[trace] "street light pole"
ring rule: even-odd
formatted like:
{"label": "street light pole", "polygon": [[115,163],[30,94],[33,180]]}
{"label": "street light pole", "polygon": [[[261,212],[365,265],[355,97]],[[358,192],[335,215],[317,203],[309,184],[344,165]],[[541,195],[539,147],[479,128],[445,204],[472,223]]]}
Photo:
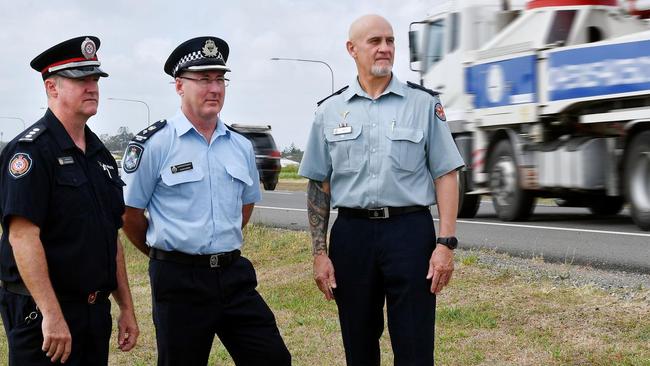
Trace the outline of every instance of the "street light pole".
{"label": "street light pole", "polygon": [[12,119],[21,121],[23,130],[25,130],[25,122],[22,118],[10,116],[0,116],[0,118],[5,119]]}
{"label": "street light pole", "polygon": [[323,61],[319,60],[306,59],[290,58],[282,58],[274,57],[269,60],[276,61],[297,61],[302,62],[319,63],[324,64],[329,69],[331,76],[331,89],[332,95],[334,92],[334,78],[333,71],[329,64]]}
{"label": "street light pole", "polygon": [[108,100],[122,101],[131,102],[141,103],[144,104],[147,110],[147,126],[151,125],[150,124],[150,109],[147,103],[141,100],[131,99],[117,98],[109,97]]}

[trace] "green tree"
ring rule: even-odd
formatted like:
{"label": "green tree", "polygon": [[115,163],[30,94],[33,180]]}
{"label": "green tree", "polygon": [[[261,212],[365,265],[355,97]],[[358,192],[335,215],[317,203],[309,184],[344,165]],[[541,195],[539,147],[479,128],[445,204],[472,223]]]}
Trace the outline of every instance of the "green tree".
{"label": "green tree", "polygon": [[116,135],[111,136],[107,134],[103,134],[99,137],[103,142],[109,151],[116,153],[123,153],[130,140],[135,136],[125,125],[121,127],[120,126]]}
{"label": "green tree", "polygon": [[281,157],[284,158],[292,160],[297,162],[301,162],[304,153],[301,149],[297,148],[295,144],[292,142],[290,146],[285,148],[281,153]]}

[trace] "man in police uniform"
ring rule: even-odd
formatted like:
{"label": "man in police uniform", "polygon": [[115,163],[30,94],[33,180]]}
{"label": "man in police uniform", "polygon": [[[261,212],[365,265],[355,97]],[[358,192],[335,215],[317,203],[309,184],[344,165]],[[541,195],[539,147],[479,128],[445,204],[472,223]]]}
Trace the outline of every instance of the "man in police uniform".
{"label": "man in police uniform", "polygon": [[[224,102],[229,48],[226,42],[216,37],[197,37],[182,43],[171,54],[165,64],[164,71],[175,79],[175,89],[181,100],[181,107],[177,114],[167,121],[158,122],[136,135],[127,148],[123,167],[126,180],[124,230],[135,246],[150,257],[150,274],[153,302],[153,317],[156,328],[159,365],[206,365],[215,333],[219,337],[237,365],[290,365],[290,355],[280,335],[272,312],[256,290],[256,276],[251,262],[241,255],[242,229],[249,220],[255,202],[260,201],[259,178],[251,143],[244,137],[228,129],[219,117]],[[146,208],[149,214],[148,218],[143,214]]]}
{"label": "man in police uniform", "polygon": [[[308,210],[313,246],[315,281],[327,300],[336,299],[348,365],[379,365],[379,339],[384,329],[383,304],[387,304],[388,324],[396,365],[433,365],[435,297],[449,281],[453,270],[453,249],[456,245],[455,230],[458,197],[456,171],[464,165],[445,122],[444,111],[436,94],[414,84],[403,84],[391,72],[395,48],[392,27],[383,17],[367,14],[351,24],[347,50],[356,62],[358,76],[349,87],[342,89],[319,104],[299,173],[310,180],[308,187]],[[332,228],[328,256],[326,240],[330,206],[338,207],[338,217]],[[440,236],[437,241],[429,208],[437,200],[440,219]]]}
{"label": "man in police uniform", "polygon": [[108,296],[111,292],[121,311],[118,323],[118,341],[120,350],[128,351],[135,345],[138,333],[126,272],[122,247],[117,235],[124,207],[122,196],[123,183],[118,176],[115,160],[97,137],[85,124],[98,111],[98,79],[109,75],[100,70],[96,52],[100,45],[99,38],[84,35],[61,43],[43,52],[31,62],[31,67],[42,74],[47,95],[48,110],[42,118],[9,143],[0,157],[0,207],[3,231],[0,247],[0,273],[2,281],[0,292],[0,309],[9,345],[9,364],[14,365],[51,365],[50,361],[76,365],[106,365],[108,361],[108,348],[112,324]]}

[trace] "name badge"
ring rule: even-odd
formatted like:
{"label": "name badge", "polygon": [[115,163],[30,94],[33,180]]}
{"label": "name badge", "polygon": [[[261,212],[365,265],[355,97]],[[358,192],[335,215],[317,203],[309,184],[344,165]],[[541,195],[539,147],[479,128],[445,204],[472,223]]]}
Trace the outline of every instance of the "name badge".
{"label": "name badge", "polygon": [[74,162],[74,160],[72,156],[62,156],[64,157],[60,157],[57,159],[59,164],[62,165],[66,165],[73,164]]}
{"label": "name badge", "polygon": [[185,163],[177,165],[171,167],[171,170],[172,174],[173,174],[184,171],[191,170],[193,169],[193,165],[192,162],[189,162]]}
{"label": "name badge", "polygon": [[333,134],[335,135],[339,135],[348,134],[352,132],[352,127],[350,126],[343,126],[345,127],[341,127],[335,128],[333,130]]}

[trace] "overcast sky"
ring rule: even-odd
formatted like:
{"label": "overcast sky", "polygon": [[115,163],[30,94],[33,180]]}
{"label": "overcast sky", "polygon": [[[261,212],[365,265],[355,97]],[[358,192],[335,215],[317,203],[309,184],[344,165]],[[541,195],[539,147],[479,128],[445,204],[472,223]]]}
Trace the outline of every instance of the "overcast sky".
{"label": "overcast sky", "polygon": [[[221,117],[227,123],[270,124],[279,149],[286,147],[292,142],[304,149],[317,101],[330,94],[331,86],[330,72],[324,64],[284,61],[269,61],[271,57],[314,59],[327,62],[333,68],[335,90],[349,84],[356,74],[353,61],[344,49],[349,24],[361,15],[375,13],[385,16],[393,25],[397,46],[394,72],[403,81],[417,81],[419,76],[408,69],[408,23],[424,18],[437,0],[366,0],[344,1],[331,0],[205,1],[155,1],[151,0],[67,1],[1,0],[0,5],[0,47],[3,57],[0,73],[0,117],[22,117],[28,127],[43,114],[46,100],[40,75],[29,67],[30,60],[48,47],[67,39],[82,35],[97,35],[102,42],[98,54],[103,69],[111,76],[100,81],[100,104],[98,113],[88,123],[97,134],[115,134],[119,126],[126,126],[135,133],[147,125],[147,108],[142,103],[107,100],[111,97],[142,100],[150,107],[151,122],[174,115],[180,104],[169,76],[163,73],[163,64],[173,49],[183,41],[197,36],[212,35],[225,39],[230,45],[230,56],[227,62],[232,71],[228,76],[231,80]],[[23,130],[19,120],[0,118],[0,128],[5,142]]]}

